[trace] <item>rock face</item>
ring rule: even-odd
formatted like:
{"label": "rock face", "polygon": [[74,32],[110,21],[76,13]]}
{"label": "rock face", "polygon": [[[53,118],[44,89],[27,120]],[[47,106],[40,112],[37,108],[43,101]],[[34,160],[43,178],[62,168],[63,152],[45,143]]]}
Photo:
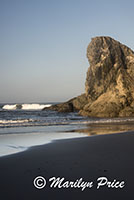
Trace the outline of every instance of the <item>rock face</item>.
{"label": "rock face", "polygon": [[134,53],[131,49],[109,37],[97,37],[92,39],[87,49],[87,56],[90,66],[88,69],[85,87],[86,95],[90,101],[84,108],[80,113],[86,115],[91,116],[106,117],[129,116],[134,115]]}
{"label": "rock face", "polygon": [[119,117],[134,116],[134,53],[131,49],[117,41],[109,37],[94,37],[91,41],[87,49],[87,57],[91,67],[88,68],[85,86],[85,94],[75,98],[65,103],[57,105],[56,110],[61,111],[70,111],[79,110],[79,113],[82,115],[97,117]]}

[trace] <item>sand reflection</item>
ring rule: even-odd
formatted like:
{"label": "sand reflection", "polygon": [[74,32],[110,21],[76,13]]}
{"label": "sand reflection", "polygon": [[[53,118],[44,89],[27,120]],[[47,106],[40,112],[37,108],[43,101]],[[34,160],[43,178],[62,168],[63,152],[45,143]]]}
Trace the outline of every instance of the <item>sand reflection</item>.
{"label": "sand reflection", "polygon": [[130,131],[134,131],[134,123],[132,122],[128,123],[111,123],[95,124],[90,124],[86,126],[84,127],[86,128],[74,130],[76,131],[74,132],[85,133],[89,136],[96,135],[110,134],[117,133]]}

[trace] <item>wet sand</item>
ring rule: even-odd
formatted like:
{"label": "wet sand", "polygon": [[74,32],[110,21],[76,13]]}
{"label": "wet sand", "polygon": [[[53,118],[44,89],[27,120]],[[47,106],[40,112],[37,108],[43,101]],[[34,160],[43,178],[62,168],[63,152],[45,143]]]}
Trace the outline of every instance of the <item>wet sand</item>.
{"label": "wet sand", "polygon": [[[9,156],[1,157],[0,160],[0,197],[4,200],[12,199],[17,200],[30,200],[37,199],[35,200],[72,199],[94,199],[92,200],[101,199],[110,199],[114,200],[125,199],[133,199],[134,197],[133,185],[134,173],[134,132],[127,132],[115,134],[93,136],[75,139],[58,140],[48,144],[31,148],[27,151]],[[49,188],[50,184],[49,179],[52,177],[56,177],[65,178],[65,181],[75,181],[81,178],[86,182],[93,181],[93,188],[87,188],[83,191],[79,188]],[[122,188],[109,188],[105,185],[98,189],[97,188],[97,179],[100,177],[106,177],[110,181],[116,180],[125,182],[125,186]],[[41,176],[45,177],[47,182],[46,187],[39,189],[35,188],[33,181],[36,176]]]}

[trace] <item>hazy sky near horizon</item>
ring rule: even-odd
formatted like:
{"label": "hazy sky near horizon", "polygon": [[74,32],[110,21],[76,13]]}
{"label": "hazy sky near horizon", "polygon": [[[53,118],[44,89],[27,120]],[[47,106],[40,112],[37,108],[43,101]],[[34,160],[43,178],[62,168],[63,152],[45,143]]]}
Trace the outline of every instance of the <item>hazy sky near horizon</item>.
{"label": "hazy sky near horizon", "polygon": [[14,102],[18,103],[23,102],[34,102],[65,101],[84,92],[86,75],[89,64],[86,57],[86,49],[92,37],[99,36],[109,36],[125,44],[134,50],[134,1],[132,0],[81,0],[0,0],[0,25],[1,29],[0,34],[0,102],[11,102],[10,103]]}

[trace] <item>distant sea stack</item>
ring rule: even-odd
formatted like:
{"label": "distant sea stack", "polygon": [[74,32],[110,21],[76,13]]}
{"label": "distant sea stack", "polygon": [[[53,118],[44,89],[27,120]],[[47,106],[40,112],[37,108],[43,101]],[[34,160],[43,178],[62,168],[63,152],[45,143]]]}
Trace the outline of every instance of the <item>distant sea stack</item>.
{"label": "distant sea stack", "polygon": [[87,74],[85,86],[85,94],[83,94],[70,100],[67,102],[51,106],[49,109],[56,110],[62,112],[66,112],[79,111],[79,114],[86,116],[97,117],[121,117],[134,116],[134,53],[131,49],[117,41],[109,37],[94,37],[91,41],[87,49],[87,56],[90,66],[88,69]]}

